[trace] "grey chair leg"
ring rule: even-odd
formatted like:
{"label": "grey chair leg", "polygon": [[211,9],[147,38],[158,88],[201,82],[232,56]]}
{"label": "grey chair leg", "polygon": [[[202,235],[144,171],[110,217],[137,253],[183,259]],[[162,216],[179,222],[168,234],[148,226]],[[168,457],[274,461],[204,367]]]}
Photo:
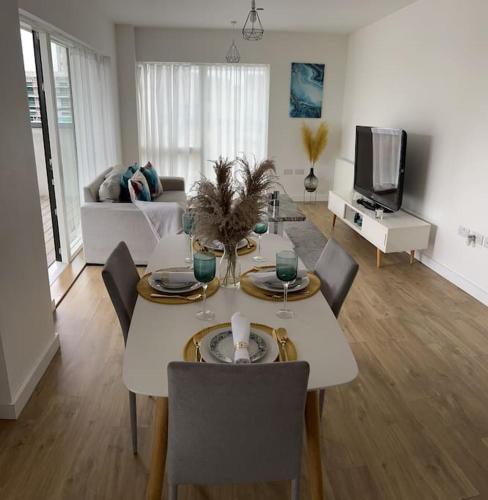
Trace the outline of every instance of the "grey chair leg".
{"label": "grey chair leg", "polygon": [[168,487],[168,500],[177,500],[177,490],[178,486],[175,484],[169,484]]}
{"label": "grey chair leg", "polygon": [[137,455],[138,449],[137,426],[137,416],[136,397],[135,393],[129,391],[130,418],[132,439],[133,453]]}
{"label": "grey chair leg", "polygon": [[322,388],[319,392],[319,405],[320,417],[321,419],[323,415],[323,411],[325,403],[325,390],[323,389]]}
{"label": "grey chair leg", "polygon": [[292,480],[291,489],[291,500],[300,500],[300,477],[296,479]]}

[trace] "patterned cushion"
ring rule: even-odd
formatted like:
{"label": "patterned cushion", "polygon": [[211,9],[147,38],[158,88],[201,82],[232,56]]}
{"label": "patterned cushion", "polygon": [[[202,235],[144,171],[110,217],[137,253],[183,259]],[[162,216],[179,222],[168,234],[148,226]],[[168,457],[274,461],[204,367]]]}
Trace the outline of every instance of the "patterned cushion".
{"label": "patterned cushion", "polygon": [[129,186],[130,198],[132,202],[137,201],[151,201],[151,196],[148,184],[145,177],[141,171],[138,169],[129,181]]}
{"label": "patterned cushion", "polygon": [[120,178],[120,187],[121,185],[120,200],[122,202],[130,202],[131,200],[129,189],[129,181],[137,170],[139,168],[137,164],[129,166],[125,172],[123,172]]}
{"label": "patterned cushion", "polygon": [[145,166],[140,169],[147,181],[152,199],[156,198],[162,194],[163,188],[159,177],[156,171],[149,161]]}
{"label": "patterned cushion", "polygon": [[121,174],[119,173],[112,173],[111,175],[107,176],[100,186],[99,191],[99,198],[100,202],[118,202],[120,198],[121,190],[121,182],[120,184]]}

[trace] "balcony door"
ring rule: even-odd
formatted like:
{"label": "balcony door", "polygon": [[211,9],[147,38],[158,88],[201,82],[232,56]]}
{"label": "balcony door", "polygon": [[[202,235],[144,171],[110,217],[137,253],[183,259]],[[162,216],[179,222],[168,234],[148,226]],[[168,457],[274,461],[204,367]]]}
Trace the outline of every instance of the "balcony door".
{"label": "balcony door", "polygon": [[55,185],[47,111],[45,90],[39,33],[21,28],[21,35],[30,121],[33,139],[36,167],[43,224],[47,263],[50,268],[57,262],[62,262],[61,246]]}

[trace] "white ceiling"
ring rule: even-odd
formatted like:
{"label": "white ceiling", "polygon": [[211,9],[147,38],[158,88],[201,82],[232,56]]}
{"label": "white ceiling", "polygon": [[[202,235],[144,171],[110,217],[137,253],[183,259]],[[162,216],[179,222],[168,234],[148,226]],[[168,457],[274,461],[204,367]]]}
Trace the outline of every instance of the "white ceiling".
{"label": "white ceiling", "polygon": [[[257,0],[257,6],[265,9],[260,15],[265,30],[296,31],[310,31],[348,33],[382,18],[412,3],[417,0]],[[98,0],[108,14],[115,22],[131,24],[138,26],[153,26],[199,28],[229,28],[231,20],[238,20],[237,26],[242,27],[250,7],[251,0]]]}

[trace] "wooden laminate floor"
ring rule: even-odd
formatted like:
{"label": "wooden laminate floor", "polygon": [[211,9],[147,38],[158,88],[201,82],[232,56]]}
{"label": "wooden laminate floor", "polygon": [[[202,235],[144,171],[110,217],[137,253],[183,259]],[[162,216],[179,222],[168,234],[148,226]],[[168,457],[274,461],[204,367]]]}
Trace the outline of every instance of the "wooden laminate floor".
{"label": "wooden laminate floor", "polygon": [[[385,256],[382,270],[375,270],[375,249],[339,221],[332,235],[351,252],[361,265],[358,277],[342,311],[340,321],[358,361],[360,376],[351,384],[330,390],[323,427],[323,446],[327,500],[443,500],[488,499],[488,309],[419,263],[410,266],[407,254]],[[118,323],[102,283],[99,267],[87,267],[57,310],[57,325],[62,347],[18,421],[0,421],[0,496],[1,500],[80,499],[144,499],[151,438],[152,400],[139,398],[140,455],[134,458],[130,446],[127,393],[121,379],[123,345]],[[275,500],[288,498],[287,484],[273,483],[246,486],[186,487],[181,489],[182,500]],[[329,237],[331,217],[323,203],[303,206],[309,218]],[[308,490],[305,482],[301,498],[308,499]]]}

